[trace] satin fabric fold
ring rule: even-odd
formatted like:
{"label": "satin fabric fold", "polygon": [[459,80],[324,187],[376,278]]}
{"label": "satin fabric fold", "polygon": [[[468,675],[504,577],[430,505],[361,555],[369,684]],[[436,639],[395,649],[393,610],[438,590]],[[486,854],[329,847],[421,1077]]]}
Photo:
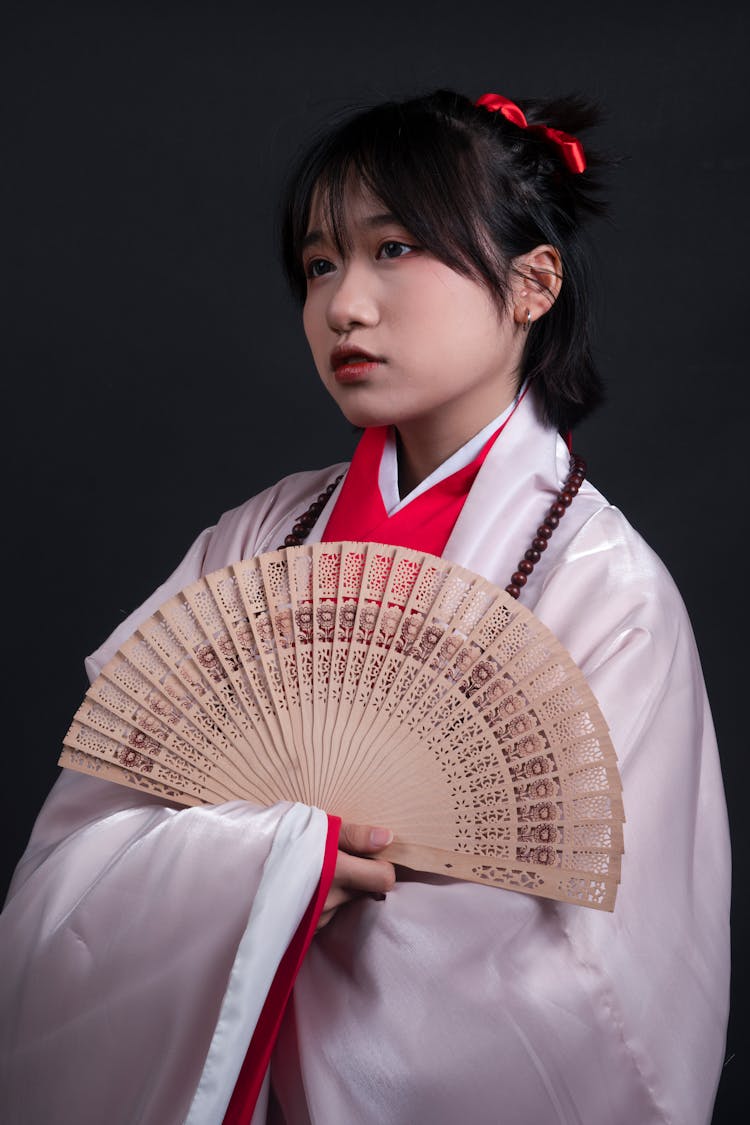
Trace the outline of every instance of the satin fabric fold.
{"label": "satin fabric fold", "polygon": [[[300,968],[314,936],[335,871],[338,854],[338,843],[341,819],[330,815],[320,879],[303,917],[280,962],[257,1021],[253,1012],[243,1012],[240,1027],[254,1026],[253,1035],[239,1073],[235,1070],[236,1082],[223,1118],[223,1125],[247,1125],[252,1119],[290,995]],[[288,872],[279,897],[279,881],[274,881],[272,892],[296,912],[295,904],[305,899],[305,888],[294,887],[288,877],[296,872]],[[216,1041],[217,1060],[224,1066],[227,1048],[239,1036],[230,1028],[230,1033]],[[252,965],[242,965],[242,975],[247,979],[257,975]],[[189,1115],[185,1125],[200,1125],[203,1119]],[[277,909],[277,901],[271,901],[266,908]],[[217,1120],[215,1115],[205,1120]],[[256,895],[254,910],[259,902]]]}
{"label": "satin fabric fold", "polygon": [[[164,1125],[186,1119],[197,1085],[203,1085],[190,1125],[218,1125],[233,1088],[254,1025],[278,964],[319,879],[327,820],[323,812],[285,803],[263,811],[239,800],[211,808],[175,809],[110,783],[64,771],[42,813],[28,853],[15,878],[0,923],[3,971],[0,975],[0,1085],[3,1125],[132,1125]],[[252,913],[256,896],[282,903],[291,870],[299,890],[299,904],[258,917]],[[233,1048],[205,1067],[217,1027]],[[282,864],[268,863],[274,851]]]}
{"label": "satin fabric fold", "polygon": [[[246,927],[235,956],[221,1008],[185,1125],[210,1125],[222,1119],[228,1125],[250,1122],[296,973],[309,944],[331,880],[331,839],[335,856],[339,824],[335,817],[328,821],[322,873],[314,891],[315,867],[300,862],[300,856],[317,847],[322,826],[322,813],[296,804],[280,823],[263,866]],[[299,925],[299,904],[309,901],[309,905]]]}

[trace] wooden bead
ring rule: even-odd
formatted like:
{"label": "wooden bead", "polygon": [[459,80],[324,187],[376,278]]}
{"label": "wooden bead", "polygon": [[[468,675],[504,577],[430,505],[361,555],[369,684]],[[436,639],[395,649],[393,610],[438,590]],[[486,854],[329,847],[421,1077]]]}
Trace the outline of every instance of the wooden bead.
{"label": "wooden bead", "polygon": [[297,517],[290,534],[285,537],[284,543],[276,549],[280,550],[289,547],[299,546],[304,541],[335,489],[343,477],[341,473],[335,481],[327,486],[325,492],[321,493],[316,500],[311,503],[306,511]]}
{"label": "wooden bead", "polygon": [[507,594],[518,599],[522,588],[538,562],[561,518],[577,494],[585,477],[586,467],[585,461],[572,453],[569,463],[569,472],[555,501],[551,506],[545,520],[538,528],[529,548],[518,565],[518,570],[511,576],[511,582],[505,587]]}

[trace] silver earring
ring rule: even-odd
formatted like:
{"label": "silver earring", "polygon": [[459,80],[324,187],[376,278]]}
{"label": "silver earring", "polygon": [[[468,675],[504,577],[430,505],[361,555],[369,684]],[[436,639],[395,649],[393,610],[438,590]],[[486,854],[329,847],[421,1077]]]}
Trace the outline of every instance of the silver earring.
{"label": "silver earring", "polygon": [[528,307],[526,310],[526,319],[522,329],[526,332],[528,332],[531,326],[532,322],[531,312]]}

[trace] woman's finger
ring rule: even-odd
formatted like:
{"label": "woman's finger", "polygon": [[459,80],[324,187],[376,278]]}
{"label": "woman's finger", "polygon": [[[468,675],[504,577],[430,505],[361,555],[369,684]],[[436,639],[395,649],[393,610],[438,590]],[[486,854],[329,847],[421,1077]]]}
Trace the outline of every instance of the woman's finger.
{"label": "woman's finger", "polygon": [[395,883],[395,869],[389,861],[352,856],[345,852],[340,852],[333,886],[354,893],[385,893],[391,890]]}
{"label": "woman's finger", "polygon": [[329,922],[340,906],[363,894],[383,896],[395,885],[395,869],[389,861],[366,857],[368,853],[375,853],[392,841],[393,833],[387,828],[348,824],[342,824],[339,837],[339,849],[334,877],[316,928],[320,930]]}
{"label": "woman's finger", "polygon": [[367,854],[379,851],[393,840],[393,834],[391,830],[385,827],[367,826],[348,823],[342,823],[339,836],[339,846],[343,851],[355,854]]}
{"label": "woman's finger", "polygon": [[316,932],[319,931],[329,923],[336,913],[337,908],[334,907],[330,909],[324,910],[319,917],[316,927]]}

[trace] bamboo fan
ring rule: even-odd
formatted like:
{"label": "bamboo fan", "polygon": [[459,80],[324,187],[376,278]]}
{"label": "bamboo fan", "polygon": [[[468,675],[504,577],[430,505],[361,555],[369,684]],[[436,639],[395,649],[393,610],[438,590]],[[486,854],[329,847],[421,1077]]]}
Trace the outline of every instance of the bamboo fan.
{"label": "bamboo fan", "polygon": [[214,804],[238,798],[266,806],[285,799],[316,805],[353,823],[389,825],[395,839],[381,855],[412,868],[605,909],[613,909],[620,870],[623,812],[616,758],[603,717],[582,673],[552,633],[524,606],[479,576],[440,558],[397,547],[345,542],[303,546],[261,555],[208,574],[169,600],[123,645],[89,689],[64,741],[60,764],[188,805]]}

